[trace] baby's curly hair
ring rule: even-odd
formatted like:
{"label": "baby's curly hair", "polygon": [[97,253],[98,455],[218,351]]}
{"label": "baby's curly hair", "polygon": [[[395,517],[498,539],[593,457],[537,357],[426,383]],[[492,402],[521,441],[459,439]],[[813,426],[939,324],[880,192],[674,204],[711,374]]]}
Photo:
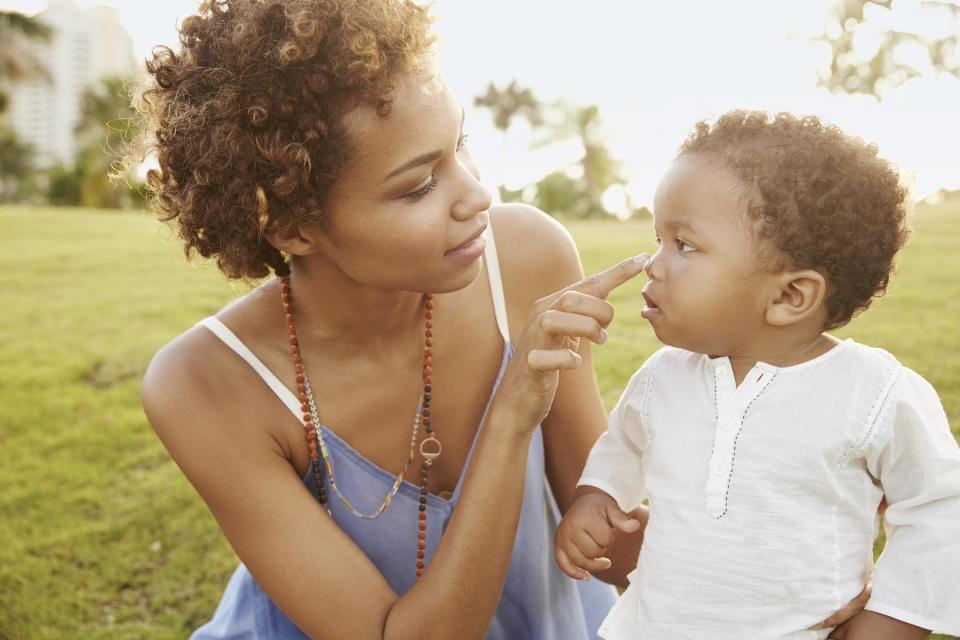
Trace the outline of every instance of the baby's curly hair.
{"label": "baby's curly hair", "polygon": [[702,120],[681,147],[679,157],[700,153],[730,168],[748,186],[748,215],[763,239],[768,239],[776,249],[778,267],[819,269],[828,278],[827,330],[844,325],[886,291],[896,255],[908,237],[906,190],[891,163],[878,157],[876,148],[813,116],[799,117],[785,112],[772,116],[763,112],[738,110],[723,115],[711,125]]}
{"label": "baby's curly hair", "polygon": [[132,154],[141,155],[153,148],[157,153],[160,167],[147,174],[147,185],[162,220],[175,221],[188,257],[194,253],[215,258],[220,269],[230,278],[257,278],[290,272],[281,254],[264,239],[264,235],[302,222],[319,223],[326,192],[351,151],[341,119],[352,108],[367,101],[384,117],[391,110],[391,80],[396,74],[421,69],[436,40],[427,9],[407,0],[208,0],[180,24],[180,51],[158,46],[145,66],[152,78],[136,102],[151,140],[143,140]]}

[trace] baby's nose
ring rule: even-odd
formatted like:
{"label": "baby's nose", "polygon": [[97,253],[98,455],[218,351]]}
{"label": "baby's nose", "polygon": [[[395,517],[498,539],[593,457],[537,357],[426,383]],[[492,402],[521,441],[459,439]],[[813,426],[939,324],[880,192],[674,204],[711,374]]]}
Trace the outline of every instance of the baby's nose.
{"label": "baby's nose", "polygon": [[659,271],[660,257],[662,247],[649,258],[645,266],[644,271],[648,278],[654,279]]}

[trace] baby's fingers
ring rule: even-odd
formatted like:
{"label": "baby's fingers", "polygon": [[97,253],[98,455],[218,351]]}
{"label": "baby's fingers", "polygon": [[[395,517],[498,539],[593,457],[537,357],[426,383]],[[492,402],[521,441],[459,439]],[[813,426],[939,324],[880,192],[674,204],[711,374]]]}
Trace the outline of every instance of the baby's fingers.
{"label": "baby's fingers", "polygon": [[611,501],[606,509],[606,518],[610,525],[621,531],[628,533],[634,533],[641,527],[641,523],[637,520],[621,510],[615,502]]}
{"label": "baby's fingers", "polygon": [[[574,546],[570,545],[564,550],[568,558],[573,565],[586,572],[595,573],[604,571],[610,568],[613,563],[606,557],[589,558],[584,553]],[[585,579],[590,576],[583,576],[578,579]]]}
{"label": "baby's fingers", "polygon": [[574,579],[581,580],[585,580],[589,578],[589,574],[584,570],[579,568],[572,562],[567,554],[562,548],[558,547],[556,550],[556,561],[558,565],[565,574]]}

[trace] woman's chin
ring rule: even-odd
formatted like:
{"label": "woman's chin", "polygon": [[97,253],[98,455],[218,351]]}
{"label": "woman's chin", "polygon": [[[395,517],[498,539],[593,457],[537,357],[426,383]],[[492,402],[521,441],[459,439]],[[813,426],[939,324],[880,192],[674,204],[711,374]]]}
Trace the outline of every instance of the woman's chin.
{"label": "woman's chin", "polygon": [[474,283],[483,271],[484,258],[482,257],[461,266],[453,272],[437,282],[429,291],[437,294],[448,293],[458,291],[463,289]]}

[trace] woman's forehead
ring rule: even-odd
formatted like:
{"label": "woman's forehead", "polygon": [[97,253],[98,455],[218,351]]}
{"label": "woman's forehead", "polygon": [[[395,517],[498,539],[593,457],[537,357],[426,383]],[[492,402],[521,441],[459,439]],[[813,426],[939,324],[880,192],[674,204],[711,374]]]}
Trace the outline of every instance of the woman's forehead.
{"label": "woman's forehead", "polygon": [[449,137],[458,135],[462,114],[461,107],[444,84],[421,75],[409,75],[399,77],[391,94],[392,102],[388,115],[379,115],[374,105],[364,104],[355,108],[344,117],[344,125],[352,153],[345,171],[362,168],[374,178],[384,179],[396,169],[413,158],[442,149],[450,144]]}

